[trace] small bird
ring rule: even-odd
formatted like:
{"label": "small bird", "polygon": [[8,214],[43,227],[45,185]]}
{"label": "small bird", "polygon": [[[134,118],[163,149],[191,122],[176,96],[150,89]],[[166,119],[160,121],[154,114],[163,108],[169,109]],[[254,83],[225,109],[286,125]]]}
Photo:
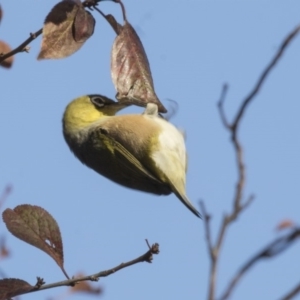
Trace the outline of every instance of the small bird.
{"label": "small bird", "polygon": [[63,133],[66,141],[71,150],[80,161],[100,174],[117,183],[130,188],[159,195],[168,195],[172,192],[180,199],[183,204],[197,216],[201,218],[200,214],[188,199],[185,192],[187,161],[186,149],[183,135],[178,129],[159,115],[157,105],[149,102],[143,114],[115,115],[119,110],[124,109],[125,105],[114,101],[104,96],[95,94],[82,96],[74,100],[67,106],[63,116]]}

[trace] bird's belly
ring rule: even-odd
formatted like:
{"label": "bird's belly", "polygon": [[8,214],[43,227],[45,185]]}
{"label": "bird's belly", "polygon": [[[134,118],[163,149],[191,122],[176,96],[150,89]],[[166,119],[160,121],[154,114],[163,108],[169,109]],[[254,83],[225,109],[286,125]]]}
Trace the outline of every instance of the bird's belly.
{"label": "bird's belly", "polygon": [[154,179],[139,170],[136,166],[124,159],[116,157],[116,153],[106,147],[105,144],[101,143],[91,147],[87,144],[82,146],[86,149],[81,149],[80,153],[75,153],[78,158],[85,164],[96,172],[113,181],[128,188],[134,189],[159,195],[169,195],[171,191],[169,186],[162,182]]}

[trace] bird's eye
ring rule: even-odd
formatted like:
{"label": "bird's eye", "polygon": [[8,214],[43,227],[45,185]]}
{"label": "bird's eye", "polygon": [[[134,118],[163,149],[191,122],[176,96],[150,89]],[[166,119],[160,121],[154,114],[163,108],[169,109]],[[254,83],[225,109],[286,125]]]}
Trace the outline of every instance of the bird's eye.
{"label": "bird's eye", "polygon": [[92,97],[91,98],[91,102],[98,107],[103,107],[105,105],[105,101],[102,97],[96,96]]}

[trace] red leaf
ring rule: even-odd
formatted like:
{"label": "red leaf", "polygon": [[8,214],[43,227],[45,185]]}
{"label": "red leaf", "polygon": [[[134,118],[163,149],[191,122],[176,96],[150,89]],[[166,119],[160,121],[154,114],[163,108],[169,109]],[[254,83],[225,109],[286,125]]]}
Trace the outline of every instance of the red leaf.
{"label": "red leaf", "polygon": [[28,205],[20,205],[13,209],[6,209],[3,213],[3,219],[7,228],[13,235],[29,244],[34,246],[45,252],[53,258],[62,270],[67,278],[69,278],[63,267],[63,246],[60,231],[57,223],[51,215],[47,211],[40,207]]}
{"label": "red leaf", "polygon": [[149,102],[157,104],[160,112],[166,113],[167,111],[155,94],[153,81],[150,68],[149,62],[142,44],[137,34],[129,22],[125,20],[125,24],[118,27],[119,33],[113,44],[111,56],[111,74],[114,85],[117,91],[116,97],[118,101],[127,104],[134,104],[140,106],[146,106]]}
{"label": "red leaf", "polygon": [[10,298],[30,291],[35,288],[25,281],[20,279],[11,278],[7,279],[4,279],[0,280],[0,300],[10,299]]}
{"label": "red leaf", "polygon": [[93,16],[87,11],[84,8],[80,1],[64,0],[55,5],[49,14],[47,15],[43,29],[43,35],[41,49],[37,59],[53,59],[64,58],[79,50],[85,41],[93,34],[95,23]]}

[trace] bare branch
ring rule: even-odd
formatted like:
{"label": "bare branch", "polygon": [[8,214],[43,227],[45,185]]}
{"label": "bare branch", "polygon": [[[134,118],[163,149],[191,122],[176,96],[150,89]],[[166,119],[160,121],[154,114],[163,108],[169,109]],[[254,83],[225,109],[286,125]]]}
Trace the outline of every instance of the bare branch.
{"label": "bare branch", "polygon": [[247,107],[253,99],[258,93],[263,84],[273,68],[274,68],[276,64],[282,56],[284,52],[290,43],[300,31],[300,26],[298,26],[290,33],[289,33],[282,43],[279,49],[272,60],[271,61],[267,66],[259,78],[256,84],[253,89],[249,94],[244,100],[242,103],[232,124],[233,129],[236,130],[241,119]]}
{"label": "bare branch", "polygon": [[296,295],[300,293],[300,281],[295,287],[284,296],[278,300],[290,300],[296,296]]}
{"label": "bare branch", "polygon": [[200,201],[201,210],[203,214],[203,219],[205,228],[206,238],[208,248],[209,254],[210,252],[211,260],[213,260],[214,259],[213,250],[211,233],[210,222],[211,216],[207,213],[204,202],[202,201]]}
{"label": "bare branch", "polygon": [[228,89],[228,85],[226,84],[224,84],[222,89],[220,98],[218,102],[218,106],[220,117],[225,128],[230,129],[230,127],[229,123],[225,114],[224,107],[224,103]]}
{"label": "bare branch", "polygon": [[[232,292],[235,287],[245,273],[259,261],[262,259],[274,257],[287,249],[296,241],[296,239],[300,237],[300,228],[295,228],[294,230],[282,237],[278,238],[269,244],[262,250],[250,259],[240,268],[236,274],[232,279],[229,284],[222,296],[221,295],[220,300],[224,300],[228,299]],[[290,299],[289,297],[285,299]]]}
{"label": "bare branch", "polygon": [[29,51],[28,47],[26,47],[29,43],[35,39],[42,33],[42,28],[34,33],[30,33],[30,37],[27,39],[21,44],[17,47],[11,51],[5,54],[0,54],[0,63],[9,57],[10,57],[18,53],[23,52],[27,52]]}
{"label": "bare branch", "polygon": [[0,194],[0,208],[2,207],[3,203],[4,203],[11,192],[12,191],[12,187],[11,185],[7,185],[4,190],[2,194],[1,196]]}
{"label": "bare branch", "polygon": [[[300,30],[300,26],[298,26],[286,37],[274,57],[262,73],[253,89],[249,94],[242,102],[232,123],[229,123],[224,110],[224,104],[228,88],[226,84],[223,86],[218,104],[218,109],[223,126],[231,133],[231,141],[234,147],[235,156],[238,175],[235,191],[233,197],[233,204],[232,211],[228,214],[224,214],[217,237],[215,244],[212,243],[212,239],[210,231],[210,225],[209,223],[210,217],[202,203],[202,210],[204,215],[206,239],[208,250],[211,260],[211,264],[209,280],[209,287],[208,300],[214,300],[215,298],[216,282],[217,270],[219,258],[219,254],[224,241],[225,235],[229,225],[236,220],[239,215],[253,201],[254,196],[250,195],[246,201],[243,201],[244,197],[243,195],[246,178],[246,172],[243,154],[243,149],[237,134],[240,124],[240,122],[248,106],[258,93],[263,84],[273,68],[282,56],[287,47]],[[247,271],[256,261],[252,259],[240,270],[241,274]],[[230,293],[235,286],[240,277],[237,275],[229,285]],[[220,298],[224,300],[228,298]]]}
{"label": "bare branch", "polygon": [[120,270],[138,263],[145,262],[151,263],[153,259],[153,254],[159,254],[159,244],[155,243],[150,248],[147,252],[137,258],[132,260],[125,263],[122,263],[115,267],[108,270],[98,272],[92,275],[84,276],[85,277],[74,278],[50,284],[44,285],[44,280],[38,276],[37,281],[34,289],[25,293],[20,294],[20,295],[39,291],[57,287],[64,286],[73,286],[82,281],[98,281],[100,277],[106,277],[110,275],[115,273]]}

